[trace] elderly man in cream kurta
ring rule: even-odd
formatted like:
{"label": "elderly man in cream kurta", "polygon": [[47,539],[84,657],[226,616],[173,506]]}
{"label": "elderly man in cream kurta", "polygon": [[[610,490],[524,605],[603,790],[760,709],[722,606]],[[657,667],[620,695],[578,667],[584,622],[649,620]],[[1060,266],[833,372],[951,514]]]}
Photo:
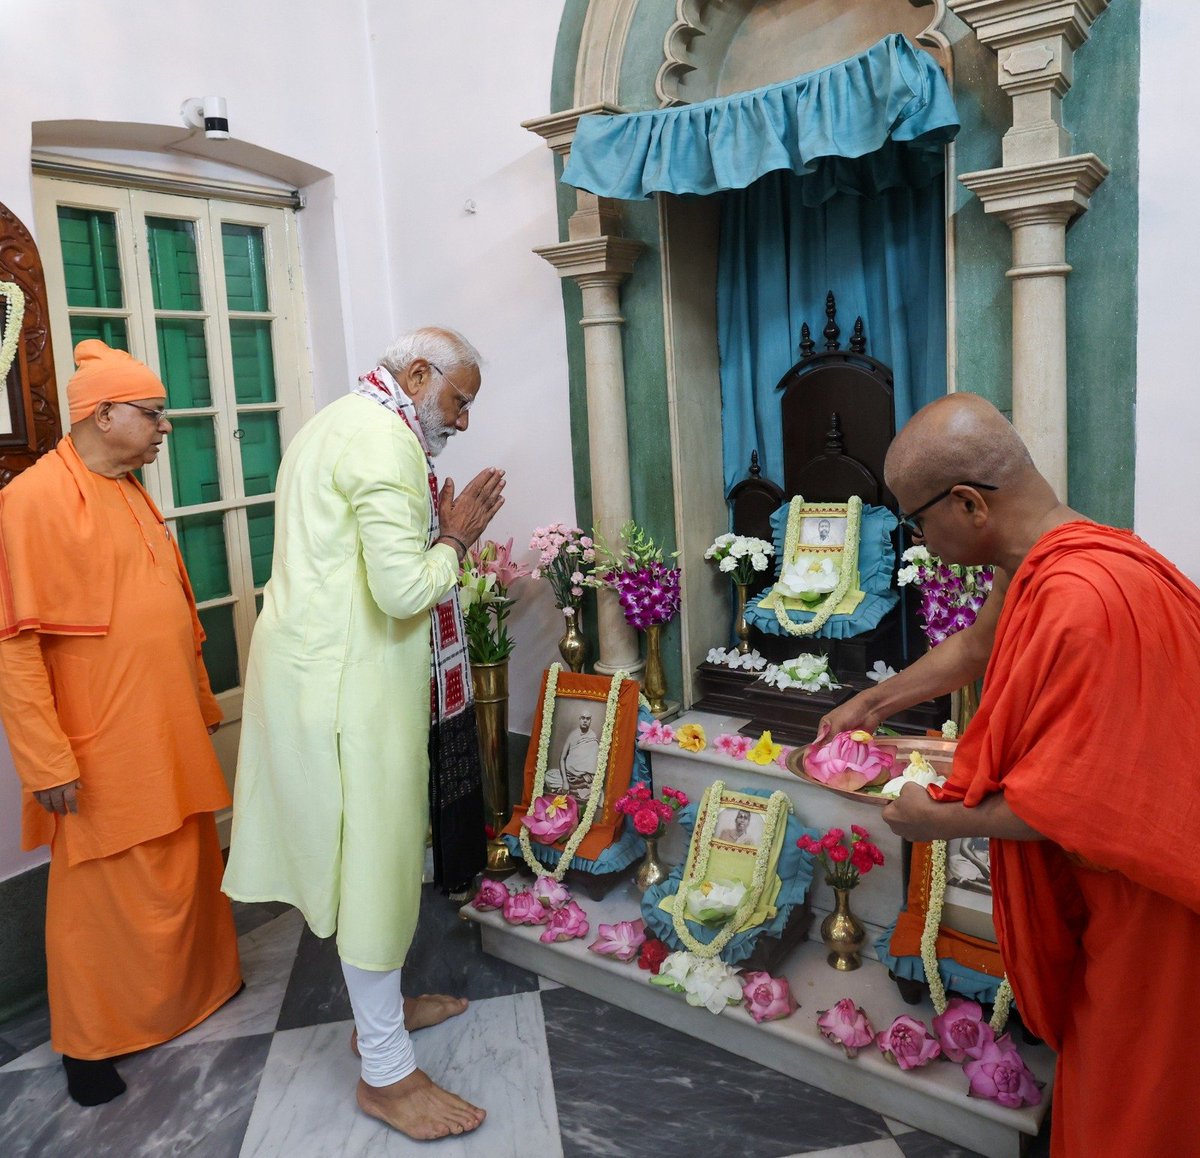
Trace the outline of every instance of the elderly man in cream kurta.
{"label": "elderly man in cream kurta", "polygon": [[428,816],[431,654],[438,672],[442,652],[431,652],[431,624],[457,616],[455,585],[462,556],[502,504],[503,472],[485,469],[456,498],[451,480],[438,492],[431,461],[455,431],[464,431],[480,381],[477,352],[451,330],[421,329],[398,339],[352,393],[324,409],[300,431],[284,457],[279,476],[273,570],[253,639],[245,693],[232,842],[224,889],[245,901],[283,900],[297,905],[318,937],[336,933],[364,1066],[356,1097],[362,1109],[416,1139],[472,1131],[483,1119],[483,1112],[435,1085],[416,1067],[408,1032],[461,1012],[466,1002],[444,997],[402,998],[399,975],[417,923]]}

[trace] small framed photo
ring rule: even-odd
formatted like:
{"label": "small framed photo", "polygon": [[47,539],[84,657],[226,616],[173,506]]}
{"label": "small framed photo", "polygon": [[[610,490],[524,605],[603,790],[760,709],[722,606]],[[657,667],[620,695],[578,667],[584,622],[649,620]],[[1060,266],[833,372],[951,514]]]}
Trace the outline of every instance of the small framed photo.
{"label": "small framed photo", "polygon": [[846,530],[847,518],[843,515],[818,513],[804,516],[800,521],[799,534],[799,543],[800,547],[835,548],[844,547],[846,540]]}
{"label": "small framed photo", "polygon": [[748,804],[744,806],[723,806],[718,815],[713,837],[714,843],[719,843],[757,850],[761,842],[764,826],[765,812],[754,808]]}
{"label": "small framed photo", "polygon": [[[992,914],[991,873],[987,838],[973,837],[947,841],[946,884],[941,923],[937,941],[937,957],[951,959],[964,966],[998,978],[1005,975],[996,939]],[[894,956],[920,956],[932,876],[932,844],[925,842],[912,843],[906,907],[898,916],[890,947]]]}
{"label": "small framed photo", "polygon": [[[639,687],[636,680],[624,679],[619,690],[608,757],[601,768],[599,754],[611,677],[561,672],[558,676],[550,720],[551,732],[548,743],[542,795],[569,796],[575,799],[581,816],[594,793],[601,797],[592,825],[575,854],[578,859],[594,860],[620,837],[625,816],[616,810],[615,803],[627,790],[632,776],[637,728]],[[525,764],[522,798],[505,830],[505,835],[519,835],[522,818],[531,806],[548,686],[548,671],[543,677]]]}

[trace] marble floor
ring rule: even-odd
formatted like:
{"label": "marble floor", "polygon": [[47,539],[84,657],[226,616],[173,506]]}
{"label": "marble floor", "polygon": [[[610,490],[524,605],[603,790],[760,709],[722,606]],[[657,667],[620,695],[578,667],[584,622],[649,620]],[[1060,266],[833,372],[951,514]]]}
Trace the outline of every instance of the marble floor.
{"label": "marble floor", "polygon": [[[476,1134],[434,1143],[412,1143],[358,1111],[352,1097],[358,1066],[348,1047],[352,1018],[332,941],[314,939],[297,913],[283,905],[237,905],[246,990],[206,1022],[173,1042],[120,1061],[129,1092],[106,1106],[84,1109],[68,1100],[59,1060],[49,1047],[45,1007],[0,1026],[0,1154],[8,1158],[153,1158],[185,1154],[198,1158],[372,1158],[433,1153],[442,1158],[693,1158],[823,1158],[971,1158],[969,1152],[721,1050],[716,1018],[713,1044],[704,1043],[482,954],[477,925],[461,921],[451,903],[427,887],[418,934],[405,972],[406,991],[464,993],[473,1003],[463,1016],[415,1035],[418,1062],[434,1079],[488,1110],[489,1118]],[[1044,1135],[1032,1153],[1046,1153]]]}

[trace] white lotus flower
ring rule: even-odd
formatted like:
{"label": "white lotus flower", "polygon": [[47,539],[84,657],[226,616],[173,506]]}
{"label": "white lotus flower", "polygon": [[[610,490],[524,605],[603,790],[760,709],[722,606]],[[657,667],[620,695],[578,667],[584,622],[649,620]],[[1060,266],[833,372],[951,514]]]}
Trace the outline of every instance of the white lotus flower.
{"label": "white lotus flower", "polygon": [[888,781],[881,789],[880,795],[895,798],[907,784],[914,783],[927,787],[933,784],[940,785],[946,782],[946,777],[938,774],[935,768],[918,751],[912,751],[909,755],[909,762],[899,775]]}
{"label": "white lotus flower", "polygon": [[819,558],[808,555],[801,555],[782,569],[777,585],[787,596],[801,599],[807,602],[816,601],[821,596],[831,592],[838,586],[839,574],[831,559],[827,557]]}
{"label": "white lotus flower", "polygon": [[690,1005],[707,1008],[714,1015],[722,1012],[728,1005],[740,1002],[742,996],[741,985],[733,968],[727,965],[719,957],[700,961],[691,968],[684,983],[686,999]]}
{"label": "white lotus flower", "polygon": [[722,920],[736,912],[746,897],[746,886],[740,882],[724,880],[706,880],[686,894],[686,907],[689,915],[704,923]]}

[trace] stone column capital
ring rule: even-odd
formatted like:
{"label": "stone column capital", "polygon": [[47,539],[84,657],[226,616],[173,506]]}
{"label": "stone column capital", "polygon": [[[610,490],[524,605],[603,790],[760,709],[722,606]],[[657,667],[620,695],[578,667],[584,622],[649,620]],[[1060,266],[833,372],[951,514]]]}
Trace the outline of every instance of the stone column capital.
{"label": "stone column capital", "polygon": [[1074,217],[1088,208],[1090,198],[1109,173],[1109,168],[1094,153],[1074,156],[959,175],[959,180],[980,198],[987,213],[999,216],[1011,226],[1044,222],[1065,225]]}
{"label": "stone column capital", "polygon": [[535,248],[534,252],[554,266],[562,278],[573,278],[582,286],[619,285],[632,271],[637,258],[646,248],[643,242],[611,234],[597,237],[568,241]]}
{"label": "stone column capital", "polygon": [[1111,0],[947,0],[950,10],[973,29],[980,42],[997,50],[1031,43],[1053,37],[1063,37],[1071,50],[1078,48],[1088,37],[1091,26],[1108,5]]}
{"label": "stone column capital", "polygon": [[590,114],[619,114],[627,111],[616,105],[605,102],[597,102],[520,122],[521,126],[542,137],[553,152],[560,156],[568,155],[581,117]]}

